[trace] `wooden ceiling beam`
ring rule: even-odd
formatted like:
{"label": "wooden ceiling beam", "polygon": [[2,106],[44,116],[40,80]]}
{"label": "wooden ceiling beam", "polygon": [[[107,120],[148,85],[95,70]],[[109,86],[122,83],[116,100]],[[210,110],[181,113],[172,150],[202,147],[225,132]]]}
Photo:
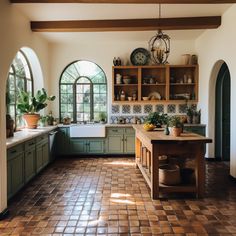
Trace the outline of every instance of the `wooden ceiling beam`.
{"label": "wooden ceiling beam", "polygon": [[159,3],[164,4],[219,4],[236,3],[236,0],[10,0],[11,3],[74,3],[101,4],[150,4],[155,4]]}
{"label": "wooden ceiling beam", "polygon": [[221,24],[221,16],[211,16],[207,17],[191,17],[177,18],[145,19],[131,19],[97,20],[86,20],[64,21],[31,21],[31,30],[35,32],[94,32],[117,31],[150,31],[159,29],[166,30],[176,30],[199,29],[211,29],[219,27]]}

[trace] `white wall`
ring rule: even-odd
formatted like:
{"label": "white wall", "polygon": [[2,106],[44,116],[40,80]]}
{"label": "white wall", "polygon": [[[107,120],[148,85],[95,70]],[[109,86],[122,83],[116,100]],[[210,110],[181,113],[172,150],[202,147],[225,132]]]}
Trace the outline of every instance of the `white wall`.
{"label": "white wall", "polygon": [[[5,129],[6,125],[5,114],[6,114],[5,107],[5,103],[6,81],[9,69],[10,66],[18,50],[23,47],[27,47],[32,48],[38,57],[41,64],[43,74],[45,81],[44,85],[47,89],[48,71],[50,66],[48,58],[48,43],[36,35],[31,32],[30,27],[29,20],[23,16],[10,4],[8,0],[0,0],[0,14],[1,18],[0,25],[0,84],[1,91],[0,102],[0,130],[3,132],[0,132],[0,213],[7,207],[6,166],[6,136]],[[38,80],[42,76],[34,74],[34,75]],[[38,83],[38,87],[42,85],[42,83]]]}
{"label": "white wall", "polygon": [[[222,24],[220,28],[213,30],[208,30],[196,40],[196,49],[198,53],[199,57],[199,66],[200,70],[199,76],[200,80],[199,93],[200,102],[199,100],[199,106],[202,110],[202,122],[208,124],[208,133],[213,140],[214,138],[214,132],[212,132],[214,129],[214,116],[213,112],[214,110],[213,103],[210,103],[207,101],[212,100],[210,96],[214,93],[214,81],[211,81],[215,79],[219,68],[219,61],[223,61],[227,64],[230,71],[231,79],[231,151],[230,174],[234,177],[236,177],[236,121],[236,105],[235,107],[236,99],[236,94],[234,90],[236,87],[236,40],[235,18],[236,12],[236,3],[226,11],[222,18]],[[214,157],[214,143],[209,145],[208,156],[210,157]]]}
{"label": "white wall", "polygon": [[[70,63],[76,60],[88,60],[97,63],[104,71],[107,77],[108,83],[108,108],[110,111],[111,103],[112,68],[113,62],[113,58],[119,56],[125,63],[129,62],[130,55],[135,48],[142,47],[147,48],[149,38],[145,41],[118,41],[110,40],[99,42],[95,41],[88,43],[79,41],[75,44],[53,44],[51,48],[51,60],[53,63],[50,78],[50,92],[58,96],[59,98],[59,79],[62,72],[65,67]],[[179,41],[171,40],[171,52],[170,56],[168,60],[170,64],[177,64],[181,62],[181,55],[185,53],[195,54],[194,44],[194,40],[181,40]],[[51,108],[55,117],[59,117],[59,103],[57,102],[52,104]],[[137,34],[137,40],[138,38],[138,32]]]}

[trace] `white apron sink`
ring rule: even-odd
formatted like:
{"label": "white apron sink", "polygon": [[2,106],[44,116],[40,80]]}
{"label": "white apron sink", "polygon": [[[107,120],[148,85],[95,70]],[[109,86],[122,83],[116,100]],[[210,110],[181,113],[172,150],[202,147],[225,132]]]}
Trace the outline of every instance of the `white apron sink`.
{"label": "white apron sink", "polygon": [[106,135],[106,129],[105,125],[95,124],[91,124],[86,125],[75,125],[70,127],[70,137],[75,138],[80,138],[84,137],[88,138],[93,137],[105,137]]}

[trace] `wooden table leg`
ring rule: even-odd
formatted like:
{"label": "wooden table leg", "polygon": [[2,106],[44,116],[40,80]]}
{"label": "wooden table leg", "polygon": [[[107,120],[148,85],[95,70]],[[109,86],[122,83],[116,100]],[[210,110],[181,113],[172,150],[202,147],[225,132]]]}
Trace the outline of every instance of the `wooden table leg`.
{"label": "wooden table leg", "polygon": [[205,145],[201,143],[202,144],[196,145],[198,146],[196,149],[196,157],[195,155],[196,161],[196,179],[197,193],[197,197],[200,198],[204,197],[205,191],[205,156],[204,158],[205,153],[205,149],[204,147]]}
{"label": "wooden table leg", "polygon": [[135,161],[136,165],[135,165],[137,169],[138,167],[137,163],[138,163],[141,157],[141,144],[140,140],[136,137],[135,142]]}
{"label": "wooden table leg", "polygon": [[152,199],[158,199],[159,197],[159,157],[158,159],[159,153],[159,149],[157,143],[155,146],[154,144],[151,153],[150,151],[151,165],[151,195]]}

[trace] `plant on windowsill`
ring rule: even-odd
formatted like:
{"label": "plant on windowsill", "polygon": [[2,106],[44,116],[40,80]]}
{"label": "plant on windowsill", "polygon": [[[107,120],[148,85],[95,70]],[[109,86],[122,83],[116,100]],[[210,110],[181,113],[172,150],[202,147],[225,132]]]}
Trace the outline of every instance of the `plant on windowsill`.
{"label": "plant on windowsill", "polygon": [[99,115],[99,119],[100,123],[106,123],[106,119],[107,117],[105,112],[100,112]]}
{"label": "plant on windowsill", "polygon": [[42,89],[37,91],[35,96],[32,96],[31,93],[27,92],[23,90],[19,90],[19,94],[17,100],[17,109],[22,115],[23,113],[23,117],[26,122],[26,127],[30,129],[35,129],[37,128],[37,124],[40,118],[40,114],[38,112],[46,107],[47,107],[47,101],[54,101],[56,97],[54,95],[50,96],[48,96],[46,91],[43,87]]}
{"label": "plant on windowsill", "polygon": [[180,136],[181,132],[182,134],[183,127],[183,123],[181,121],[180,117],[176,116],[172,116],[169,121],[169,125],[171,128],[171,135],[176,136],[174,137]]}

